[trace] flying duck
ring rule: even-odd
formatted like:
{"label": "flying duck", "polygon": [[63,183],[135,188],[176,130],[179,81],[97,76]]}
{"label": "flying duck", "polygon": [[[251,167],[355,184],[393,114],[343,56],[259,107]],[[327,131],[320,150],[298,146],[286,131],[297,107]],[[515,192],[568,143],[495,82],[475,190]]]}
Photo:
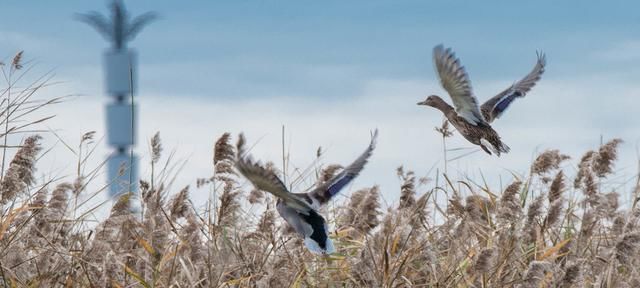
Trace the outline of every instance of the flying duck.
{"label": "flying duck", "polygon": [[252,183],[256,188],[270,193],[277,197],[276,208],[280,215],[299,235],[303,237],[305,246],[313,253],[324,255],[334,253],[335,249],[331,240],[328,236],[328,227],[324,218],[318,212],[321,207],[337,194],[361,172],[375,148],[377,133],[376,129],[366,150],[352,163],[328,181],[323,183],[310,192],[304,193],[291,193],[276,174],[272,170],[267,168],[259,162],[252,160],[251,156],[245,151],[245,137],[241,133],[237,146],[238,158],[235,164],[238,171]]}
{"label": "flying duck", "polygon": [[544,54],[538,54],[537,62],[532,71],[522,79],[487,101],[479,107],[477,99],[473,94],[469,78],[464,68],[450,48],[445,49],[442,45],[437,45],[433,51],[434,63],[442,85],[452,99],[454,107],[445,102],[442,98],[436,95],[431,95],[417,104],[429,106],[439,109],[459,132],[464,137],[470,142],[481,147],[488,154],[495,153],[498,157],[502,153],[508,153],[510,149],[506,144],[502,142],[499,135],[489,124],[499,118],[515,99],[523,97],[528,93],[541,77],[544,72],[546,62]]}

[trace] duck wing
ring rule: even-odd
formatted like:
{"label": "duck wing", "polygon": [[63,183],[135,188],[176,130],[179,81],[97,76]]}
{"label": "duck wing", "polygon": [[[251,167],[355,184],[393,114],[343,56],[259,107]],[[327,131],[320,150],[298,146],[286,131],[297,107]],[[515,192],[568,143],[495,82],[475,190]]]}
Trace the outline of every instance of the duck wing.
{"label": "duck wing", "polygon": [[455,108],[458,115],[463,118],[472,125],[482,126],[487,124],[480,111],[477,100],[473,94],[471,84],[467,74],[464,68],[460,63],[459,59],[455,55],[450,48],[444,48],[443,45],[437,45],[433,51],[433,57],[436,69],[440,79],[441,84],[451,97]]}
{"label": "duck wing", "polygon": [[543,73],[545,72],[546,60],[544,53],[537,53],[537,61],[533,69],[526,76],[503,91],[482,104],[481,109],[483,115],[486,121],[490,123],[501,116],[516,98],[524,97],[536,84],[540,80]]}
{"label": "duck wing", "polygon": [[354,179],[356,178],[363,169],[375,148],[378,134],[378,130],[376,129],[373,134],[369,145],[366,149],[355,161],[345,168],[338,174],[333,177],[328,181],[309,193],[309,197],[318,201],[320,205],[324,204],[337,194]]}
{"label": "duck wing", "polygon": [[243,135],[241,134],[237,145],[238,155],[235,165],[236,169],[258,189],[268,192],[284,201],[289,206],[304,214],[308,215],[310,210],[312,210],[311,206],[305,201],[298,196],[290,192],[281,180],[272,169],[268,169],[259,162],[252,160],[251,156],[246,152],[244,146],[245,140]]}

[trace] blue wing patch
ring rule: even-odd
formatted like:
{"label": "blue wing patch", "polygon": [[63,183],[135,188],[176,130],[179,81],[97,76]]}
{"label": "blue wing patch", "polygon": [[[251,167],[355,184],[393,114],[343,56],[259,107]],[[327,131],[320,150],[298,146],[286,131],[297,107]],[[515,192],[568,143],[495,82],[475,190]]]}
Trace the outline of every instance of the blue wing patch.
{"label": "blue wing patch", "polygon": [[354,175],[348,174],[344,175],[346,176],[340,178],[339,180],[334,183],[333,183],[328,187],[327,192],[330,196],[330,197],[335,195],[341,191],[350,181],[354,179]]}
{"label": "blue wing patch", "polygon": [[520,97],[522,96],[522,92],[516,91],[501,99],[494,107],[495,114],[499,115],[504,112],[515,99],[515,98]]}

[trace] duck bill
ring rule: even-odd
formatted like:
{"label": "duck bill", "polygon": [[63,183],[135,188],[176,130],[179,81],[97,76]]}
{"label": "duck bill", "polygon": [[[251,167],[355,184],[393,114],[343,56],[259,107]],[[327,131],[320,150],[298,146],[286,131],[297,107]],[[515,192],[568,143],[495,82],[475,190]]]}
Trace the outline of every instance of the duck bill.
{"label": "duck bill", "polygon": [[426,101],[427,103],[426,99],[425,101],[418,102],[417,105],[427,105]]}

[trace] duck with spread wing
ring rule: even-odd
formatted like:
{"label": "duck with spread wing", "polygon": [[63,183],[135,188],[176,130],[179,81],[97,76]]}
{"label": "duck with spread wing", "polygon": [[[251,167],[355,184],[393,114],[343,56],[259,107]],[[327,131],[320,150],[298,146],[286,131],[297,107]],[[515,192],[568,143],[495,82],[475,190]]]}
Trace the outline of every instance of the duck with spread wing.
{"label": "duck with spread wing", "polygon": [[501,139],[497,132],[491,127],[490,123],[499,118],[515,99],[524,97],[540,79],[545,70],[546,61],[544,54],[538,54],[537,62],[532,71],[522,79],[497,95],[493,97],[480,106],[472,90],[469,78],[464,68],[450,48],[445,49],[441,44],[433,49],[433,57],[435,65],[441,84],[453,101],[453,107],[435,94],[416,104],[430,106],[440,110],[461,135],[470,142],[481,147],[488,154],[495,153],[498,157],[502,153],[507,153],[510,149]]}
{"label": "duck with spread wing", "polygon": [[375,148],[377,134],[376,130],[367,149],[352,163],[332,178],[308,193],[291,193],[272,169],[267,168],[259,162],[253,160],[246,150],[244,137],[241,133],[237,146],[238,158],[235,165],[238,171],[245,177],[258,189],[268,192],[277,197],[276,208],[280,215],[298,234],[304,238],[304,244],[312,253],[325,255],[333,253],[335,249],[331,240],[328,236],[328,228],[325,218],[319,214],[319,209],[337,194],[361,172]]}

